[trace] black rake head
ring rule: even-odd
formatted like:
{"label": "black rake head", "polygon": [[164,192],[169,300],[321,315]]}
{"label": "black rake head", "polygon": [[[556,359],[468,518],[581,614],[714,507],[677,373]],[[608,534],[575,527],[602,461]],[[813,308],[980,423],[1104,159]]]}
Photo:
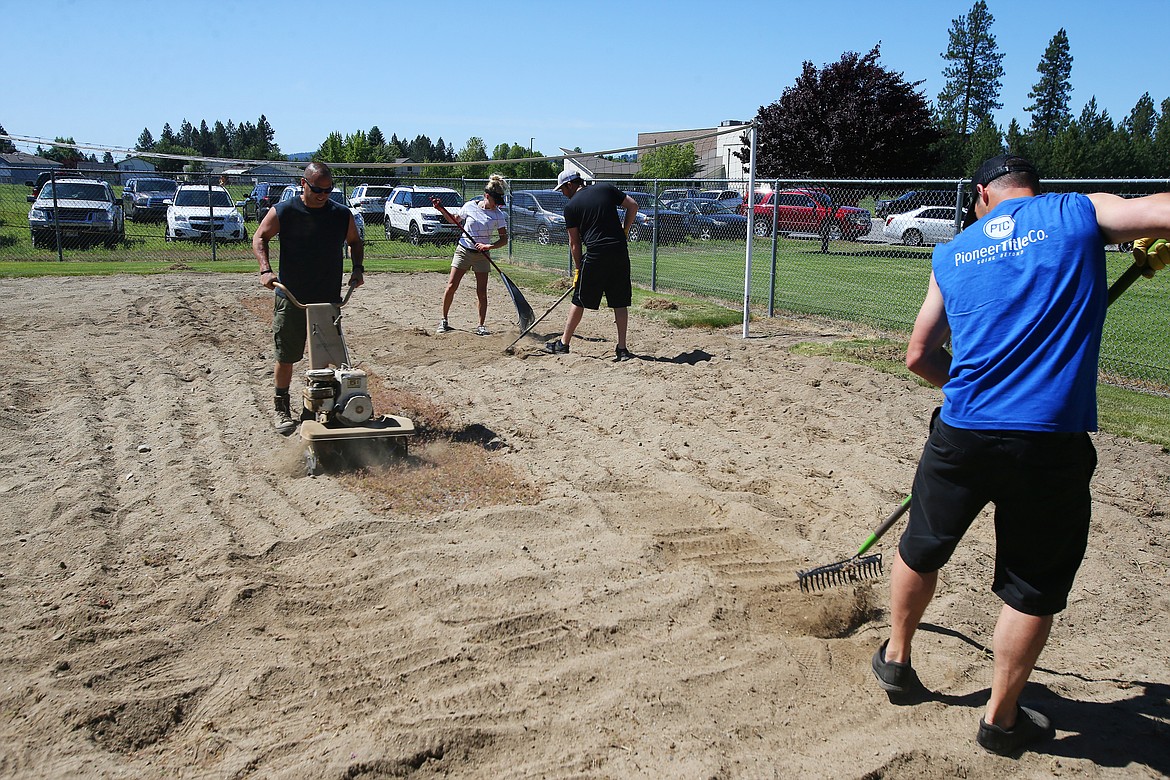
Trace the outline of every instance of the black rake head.
{"label": "black rake head", "polygon": [[855,557],[835,563],[797,572],[800,589],[805,592],[820,590],[839,585],[845,585],[881,575],[883,571],[882,556],[879,553],[863,557]]}

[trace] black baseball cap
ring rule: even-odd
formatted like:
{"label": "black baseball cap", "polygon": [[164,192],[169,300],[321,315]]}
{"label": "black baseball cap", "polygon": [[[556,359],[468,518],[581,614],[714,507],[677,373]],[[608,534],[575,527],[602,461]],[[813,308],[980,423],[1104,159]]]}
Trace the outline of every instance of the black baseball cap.
{"label": "black baseball cap", "polygon": [[980,165],[971,180],[971,201],[964,218],[963,225],[964,229],[974,223],[977,219],[975,212],[974,205],[977,194],[977,186],[986,186],[995,180],[1007,174],[1021,172],[1030,173],[1038,178],[1039,174],[1034,165],[1020,155],[1004,154],[989,159]]}

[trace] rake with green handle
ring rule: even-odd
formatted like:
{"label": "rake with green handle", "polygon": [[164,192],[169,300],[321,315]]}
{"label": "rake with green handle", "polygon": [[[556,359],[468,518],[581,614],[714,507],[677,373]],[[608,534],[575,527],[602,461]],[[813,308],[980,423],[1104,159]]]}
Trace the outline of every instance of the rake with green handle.
{"label": "rake with green handle", "polygon": [[[859,581],[880,575],[883,571],[882,554],[864,555],[909,508],[911,499],[909,494],[864,541],[854,556],[834,563],[796,572],[801,591],[812,591]],[[1135,262],[1109,287],[1107,303],[1112,304],[1144,272],[1142,267]]]}

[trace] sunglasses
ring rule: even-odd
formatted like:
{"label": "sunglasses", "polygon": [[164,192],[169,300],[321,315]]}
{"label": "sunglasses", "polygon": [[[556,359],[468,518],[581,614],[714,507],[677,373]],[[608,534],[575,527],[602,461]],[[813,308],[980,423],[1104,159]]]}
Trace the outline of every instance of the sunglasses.
{"label": "sunglasses", "polygon": [[328,193],[332,191],[332,185],[325,187],[321,187],[313,185],[307,180],[302,178],[302,180],[311,192],[318,194]]}

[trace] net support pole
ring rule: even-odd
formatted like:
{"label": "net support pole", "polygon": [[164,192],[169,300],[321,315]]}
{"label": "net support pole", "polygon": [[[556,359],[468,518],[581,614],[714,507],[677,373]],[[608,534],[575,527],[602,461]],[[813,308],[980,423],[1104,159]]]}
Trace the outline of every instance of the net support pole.
{"label": "net support pole", "polygon": [[756,127],[753,123],[749,130],[750,152],[749,173],[747,191],[745,195],[749,218],[746,231],[746,238],[743,305],[743,323],[742,334],[744,339],[749,336],[750,304],[752,261],[755,215],[755,186],[757,139],[757,132]]}

